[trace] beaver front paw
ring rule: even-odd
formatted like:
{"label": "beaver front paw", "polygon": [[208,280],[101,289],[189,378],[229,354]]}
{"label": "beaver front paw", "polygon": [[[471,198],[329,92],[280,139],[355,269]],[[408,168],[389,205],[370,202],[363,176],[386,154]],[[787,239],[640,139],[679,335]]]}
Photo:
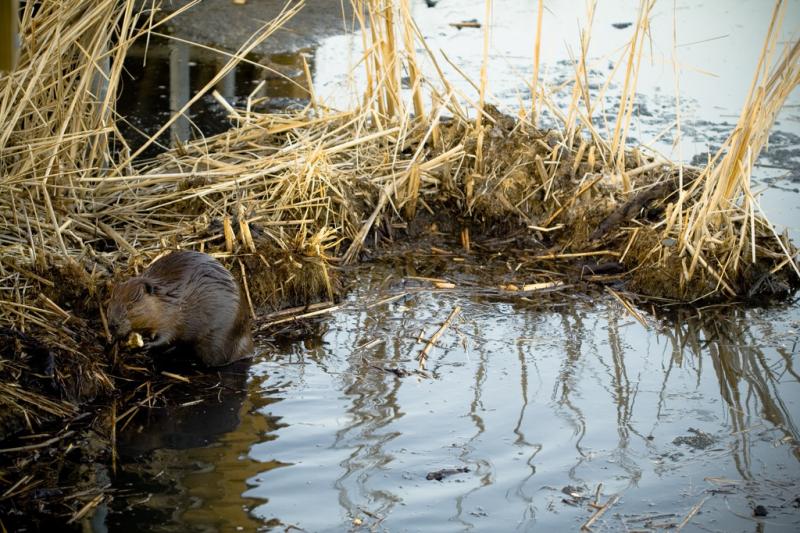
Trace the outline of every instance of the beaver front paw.
{"label": "beaver front paw", "polygon": [[144,347],[147,349],[158,348],[166,347],[172,343],[172,336],[167,333],[163,332],[153,334],[152,338],[144,343]]}

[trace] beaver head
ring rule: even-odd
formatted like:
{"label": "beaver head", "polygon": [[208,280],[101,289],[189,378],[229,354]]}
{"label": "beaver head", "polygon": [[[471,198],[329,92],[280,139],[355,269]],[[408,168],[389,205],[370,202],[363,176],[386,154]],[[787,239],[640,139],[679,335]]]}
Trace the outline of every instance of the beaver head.
{"label": "beaver head", "polygon": [[107,313],[109,329],[114,340],[126,339],[134,330],[138,332],[148,329],[147,324],[153,323],[159,315],[158,305],[158,299],[155,295],[155,284],[144,278],[138,277],[127,280],[123,283],[116,285],[112,291]]}

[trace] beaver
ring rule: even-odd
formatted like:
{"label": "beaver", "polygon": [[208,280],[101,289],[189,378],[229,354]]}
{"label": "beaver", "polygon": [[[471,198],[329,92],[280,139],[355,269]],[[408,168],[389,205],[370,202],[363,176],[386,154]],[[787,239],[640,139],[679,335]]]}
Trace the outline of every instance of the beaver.
{"label": "beaver", "polygon": [[229,271],[213,257],[203,253],[192,251],[176,251],[157,260],[140,275],[115,286],[108,307],[108,325],[115,341],[124,340],[133,333],[139,333],[146,339],[145,348],[164,348],[174,346],[187,346],[208,366],[221,366],[249,356],[254,349],[248,310],[238,285]]}

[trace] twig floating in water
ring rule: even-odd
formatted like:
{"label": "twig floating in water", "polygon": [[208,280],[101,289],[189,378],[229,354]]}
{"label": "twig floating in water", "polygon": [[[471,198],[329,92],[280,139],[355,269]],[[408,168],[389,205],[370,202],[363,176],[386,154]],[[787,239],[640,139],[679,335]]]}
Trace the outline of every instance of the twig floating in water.
{"label": "twig floating in water", "polygon": [[710,495],[707,495],[697,503],[692,508],[686,516],[677,527],[676,530],[678,531],[682,530],[699,511],[704,504],[710,497]]}
{"label": "twig floating in water", "polygon": [[324,309],[332,307],[335,304],[331,301],[327,301],[318,303],[290,308],[285,309],[264,315],[262,315],[261,320],[266,321],[274,320],[280,317],[285,317],[289,315],[293,315],[300,316],[301,314],[319,309]]}
{"label": "twig floating in water", "polygon": [[596,511],[590,518],[590,519],[580,527],[582,531],[587,531],[591,530],[592,524],[596,521],[612,506],[619,500],[620,496],[619,494],[614,494],[608,501],[608,502],[598,509]]}
{"label": "twig floating in water", "polygon": [[411,294],[407,291],[401,293],[390,296],[382,299],[376,302],[374,302],[366,306],[367,310],[375,307],[393,302]]}
{"label": "twig floating in water", "polygon": [[563,281],[553,281],[551,282],[543,282],[530,284],[526,284],[522,286],[522,291],[537,291],[552,288],[559,287],[565,284]]}
{"label": "twig floating in water", "polygon": [[257,333],[263,331],[273,326],[285,323],[298,321],[303,319],[310,318],[330,313],[339,309],[343,306],[339,305],[335,305],[333,306],[303,314],[291,316],[263,324],[256,329]]}
{"label": "twig floating in water", "polygon": [[456,306],[450,313],[447,318],[429,340],[418,356],[419,364],[421,370],[425,370],[425,363],[429,353],[433,346],[444,331],[452,322],[461,310],[460,306]]}
{"label": "twig floating in water", "polygon": [[478,19],[470,19],[472,20],[467,20],[459,22],[451,23],[449,25],[456,28],[460,30],[463,28],[481,28],[481,23],[476,20]]}
{"label": "twig floating in water", "polygon": [[500,289],[505,291],[514,292],[520,291],[525,292],[531,292],[558,287],[564,285],[564,281],[553,281],[551,282],[545,282],[526,284],[521,287],[513,284],[500,285]]}

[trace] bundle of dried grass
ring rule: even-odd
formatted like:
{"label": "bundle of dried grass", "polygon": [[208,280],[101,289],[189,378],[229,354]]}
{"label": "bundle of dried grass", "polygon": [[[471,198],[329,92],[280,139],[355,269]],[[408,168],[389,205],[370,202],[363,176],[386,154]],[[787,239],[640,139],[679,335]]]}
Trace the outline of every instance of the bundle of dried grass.
{"label": "bundle of dried grass", "polygon": [[[626,148],[627,131],[632,119],[637,81],[654,1],[642,0],[630,40],[618,65],[626,65],[619,112],[607,139],[593,126],[592,116],[610,87],[610,78],[594,97],[590,94],[587,73],[587,57],[590,32],[581,32],[581,57],[576,59],[570,107],[563,113],[546,97],[546,90],[533,85],[534,107],[539,102],[564,124],[563,130],[544,134],[526,120],[514,120],[486,104],[487,43],[492,1],[487,0],[481,80],[472,83],[477,99],[454,90],[438,68],[436,58],[419,35],[402,2],[399,11],[385,1],[357,5],[366,9],[372,24],[365,42],[365,62],[368,66],[366,96],[371,119],[363,127],[381,129],[383,124],[398,124],[397,143],[415,155],[410,160],[392,152],[393,182],[382,191],[374,208],[345,255],[345,261],[351,261],[375,227],[392,227],[393,216],[384,212],[390,205],[409,222],[434,219],[469,243],[470,228],[489,238],[512,234],[528,246],[549,249],[538,257],[580,257],[595,254],[612,257],[631,273],[632,287],[644,295],[684,301],[785,293],[799,281],[790,271],[797,269],[787,240],[771,245],[750,246],[751,266],[744,267],[739,260],[745,240],[737,214],[722,206],[747,187],[730,185],[732,162],[701,169],[674,164],[642,150]],[[721,152],[754,158],[786,96],[796,84],[797,44],[788,46],[760,90],[751,91],[754,99],[735,134],[747,138],[729,142]],[[412,100],[418,101],[417,89],[423,85],[441,107],[433,112],[437,119],[443,114],[453,116],[445,126],[410,115],[395,82],[399,65],[414,76]],[[692,249],[716,255],[721,235],[706,239],[708,212],[723,217],[731,243],[737,253],[710,263]],[[398,34],[403,36],[406,50],[412,35],[440,79],[425,79],[414,55],[402,55],[391,41]],[[751,198],[744,194],[751,235],[768,236],[772,230],[765,218],[756,216]],[[421,180],[417,169],[445,154],[449,158]],[[774,22],[763,51],[767,55],[776,48],[777,30]],[[470,121],[454,94],[471,103],[476,118]],[[587,19],[591,27],[595,3],[587,1]],[[775,19],[779,19],[784,6],[777,2]],[[696,265],[703,265],[705,276],[696,276]],[[767,73],[764,59],[758,70]],[[750,130],[751,125],[759,125],[758,133]]]}
{"label": "bundle of dried grass", "polygon": [[[732,297],[754,295],[764,292],[787,293],[800,277],[796,259],[797,252],[785,235],[778,235],[761,210],[750,189],[751,173],[759,154],[768,141],[770,131],[787,98],[800,83],[800,41],[788,42],[780,46],[778,39],[786,8],[785,2],[778,1],[775,5],[751,86],[736,127],[699,175],[699,179],[671,204],[661,238],[670,243],[677,241],[677,255],[663,249],[655,252],[662,256],[676,255],[681,275],[678,295],[697,297],[722,292]],[[703,286],[707,292],[697,293],[697,286]]]}
{"label": "bundle of dried grass", "polygon": [[[14,401],[7,387],[1,399],[12,408],[1,410],[9,425],[23,419],[30,429],[52,415],[74,412],[75,403],[113,387],[105,375],[99,347],[86,348],[83,339],[96,337],[88,323],[77,316],[85,311],[96,316],[99,303],[95,276],[78,260],[85,253],[83,236],[97,230],[82,217],[76,215],[92,204],[91,191],[80,184],[82,176],[104,174],[112,163],[111,146],[125,147],[114,125],[114,100],[123,57],[128,45],[142,30],[136,28],[148,13],[134,11],[132,1],[125,6],[114,0],[95,2],[26,3],[21,14],[22,46],[18,68],[0,79],[0,213],[0,275],[4,281],[0,301],[0,323],[10,340],[4,358],[12,363],[3,366],[4,382],[24,393],[29,400],[24,404]],[[55,384],[61,395],[52,401],[64,403],[59,412],[41,407],[48,404],[40,394]],[[47,372],[14,373],[37,368],[43,364]]]}

